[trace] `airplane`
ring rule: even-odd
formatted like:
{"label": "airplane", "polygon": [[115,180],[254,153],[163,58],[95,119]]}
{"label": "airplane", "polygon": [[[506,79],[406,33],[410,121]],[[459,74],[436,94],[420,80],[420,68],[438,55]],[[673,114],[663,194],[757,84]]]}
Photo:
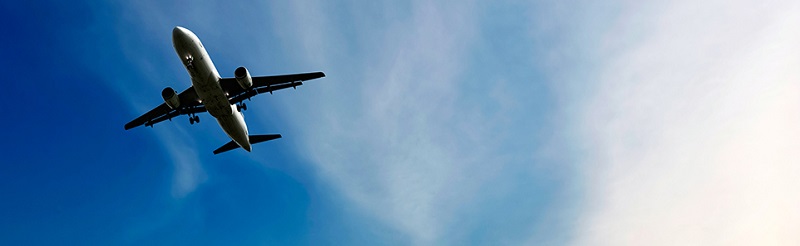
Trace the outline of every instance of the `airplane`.
{"label": "airplane", "polygon": [[192,86],[178,94],[175,90],[170,87],[163,89],[161,95],[164,101],[160,105],[128,123],[123,127],[127,130],[143,125],[152,127],[154,124],[168,120],[180,115],[188,115],[190,124],[199,123],[201,119],[195,114],[207,112],[215,118],[222,129],[229,137],[231,141],[213,151],[215,155],[241,147],[250,153],[253,144],[281,138],[281,134],[255,135],[250,136],[241,111],[246,110],[247,106],[243,101],[259,94],[274,91],[301,86],[304,81],[325,77],[323,72],[252,77],[246,67],[239,67],[234,70],[234,78],[221,78],[217,70],[203,45],[195,34],[184,27],[176,26],[173,30],[172,36],[174,49],[191,77]]}

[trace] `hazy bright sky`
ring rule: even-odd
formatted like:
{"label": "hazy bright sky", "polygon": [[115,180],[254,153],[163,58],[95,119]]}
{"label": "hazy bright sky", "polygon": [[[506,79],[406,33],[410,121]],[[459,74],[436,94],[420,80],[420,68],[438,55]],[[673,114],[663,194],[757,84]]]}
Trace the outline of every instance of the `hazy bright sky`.
{"label": "hazy bright sky", "polygon": [[[7,1],[0,3],[0,62],[2,68],[0,196],[0,245],[586,245],[800,245],[800,47],[800,1],[692,1],[470,1],[160,1]],[[283,139],[255,145],[252,154],[239,150],[213,156],[212,151],[229,140],[209,114],[200,114],[201,124],[190,125],[185,115],[149,128],[122,129],[124,124],[161,103],[160,92],[166,85],[180,90],[192,85],[171,44],[172,27],[185,26],[199,36],[223,77],[231,77],[236,66],[246,66],[254,76],[323,71],[328,76],[296,88],[252,98],[245,115],[251,134],[282,133]]]}

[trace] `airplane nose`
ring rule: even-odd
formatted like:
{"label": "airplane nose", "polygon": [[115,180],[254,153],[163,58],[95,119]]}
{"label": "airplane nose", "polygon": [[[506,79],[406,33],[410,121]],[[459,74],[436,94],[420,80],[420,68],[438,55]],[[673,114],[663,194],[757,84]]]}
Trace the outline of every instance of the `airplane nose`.
{"label": "airplane nose", "polygon": [[187,35],[188,30],[182,27],[178,26],[176,26],[173,30],[173,40],[176,41],[185,39],[184,37],[188,36]]}

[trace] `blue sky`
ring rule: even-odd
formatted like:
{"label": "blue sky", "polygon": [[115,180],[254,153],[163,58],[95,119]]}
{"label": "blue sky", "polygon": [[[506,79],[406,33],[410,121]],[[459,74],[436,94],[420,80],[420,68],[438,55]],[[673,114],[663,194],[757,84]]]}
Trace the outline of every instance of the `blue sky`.
{"label": "blue sky", "polygon": [[[800,100],[798,4],[791,1],[653,1],[649,2],[537,1],[335,1],[305,0],[285,2],[184,2],[142,1],[127,3],[96,1],[0,3],[0,61],[6,85],[0,103],[4,163],[0,165],[0,245],[88,244],[93,245],[377,245],[798,245],[800,156]],[[150,128],[123,129],[124,124],[162,102],[159,93],[164,87],[187,88],[191,82],[172,49],[171,29],[180,24],[199,35],[222,76],[230,77],[237,66],[246,66],[254,76],[321,71],[328,76],[300,87],[254,98],[245,114],[251,134],[282,133],[282,139],[254,146],[253,152],[235,151],[215,156],[210,152],[229,140],[209,115],[201,115],[201,124],[190,125],[183,116]]]}

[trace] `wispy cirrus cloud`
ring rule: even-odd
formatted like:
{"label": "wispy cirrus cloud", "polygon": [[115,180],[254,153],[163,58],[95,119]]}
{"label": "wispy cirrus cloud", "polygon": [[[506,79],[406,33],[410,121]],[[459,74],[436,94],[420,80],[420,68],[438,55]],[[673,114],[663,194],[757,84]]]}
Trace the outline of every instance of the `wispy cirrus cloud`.
{"label": "wispy cirrus cloud", "polygon": [[[323,177],[339,187],[340,191],[368,213],[393,225],[417,243],[430,243],[441,239],[442,225],[453,216],[442,209],[457,206],[451,202],[461,200],[456,193],[448,192],[456,185],[465,190],[474,189],[473,184],[459,180],[461,169],[476,164],[469,159],[480,153],[467,153],[459,147],[454,136],[456,128],[461,127],[453,104],[457,91],[456,73],[464,66],[460,63],[465,45],[458,40],[469,40],[472,2],[460,4],[459,11],[448,9],[443,5],[416,1],[406,13],[410,16],[402,22],[389,22],[370,27],[370,23],[356,24],[357,32],[368,32],[374,35],[363,37],[371,40],[359,40],[367,43],[361,51],[363,56],[347,62],[365,66],[353,76],[361,81],[337,81],[339,87],[357,89],[346,91],[354,95],[342,103],[335,103],[341,95],[324,95],[333,105],[317,110],[322,127],[313,130],[305,137],[304,148],[310,150],[310,158],[322,171]],[[335,57],[324,56],[336,52],[323,49],[328,39],[316,38],[327,33],[325,23],[318,23],[301,39],[309,43],[309,56],[320,57],[332,68],[336,68]],[[325,3],[310,3],[291,6],[298,16],[305,16],[305,12],[324,7]],[[330,80],[337,78],[336,69],[329,70]],[[345,112],[343,117],[334,112]]]}
{"label": "wispy cirrus cloud", "polygon": [[[306,57],[307,62],[319,64],[328,74],[327,80],[313,85],[318,89],[305,88],[304,93],[314,93],[319,100],[293,105],[289,120],[302,129],[303,138],[298,147],[316,167],[322,177],[364,212],[395,228],[416,244],[458,243],[478,238],[491,241],[501,238],[513,242],[518,233],[515,229],[485,238],[478,235],[497,223],[491,217],[531,216],[533,210],[545,210],[547,206],[517,209],[486,215],[487,211],[509,208],[511,203],[541,195],[533,183],[535,146],[522,147],[531,152],[507,153],[505,145],[532,145],[528,129],[507,129],[516,120],[538,117],[525,114],[525,104],[514,101],[520,97],[502,73],[490,81],[478,83],[468,76],[475,66],[481,66],[473,49],[481,43],[481,6],[474,2],[442,2],[412,1],[404,3],[377,2],[370,4],[332,4],[322,1],[296,1],[289,4],[279,3],[272,5],[276,26],[299,34],[285,38],[288,48]],[[532,227],[537,221],[509,219],[518,227]],[[479,97],[470,89],[477,84],[482,89]],[[331,8],[346,13],[332,13]],[[518,88],[530,90],[527,85]]]}

